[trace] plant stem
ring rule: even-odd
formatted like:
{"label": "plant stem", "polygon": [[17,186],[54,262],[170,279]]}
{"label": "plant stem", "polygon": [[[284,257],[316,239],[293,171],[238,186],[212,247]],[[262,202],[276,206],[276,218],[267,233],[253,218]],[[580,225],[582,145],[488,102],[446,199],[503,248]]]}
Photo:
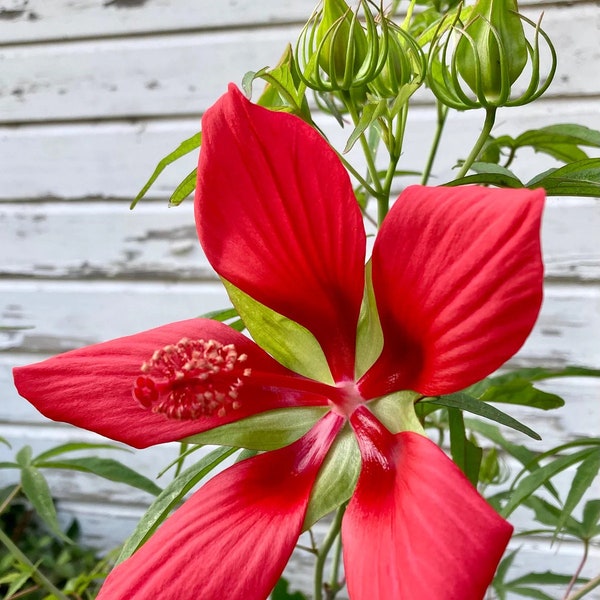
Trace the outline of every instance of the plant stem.
{"label": "plant stem", "polygon": [[583,540],[584,548],[583,555],[578,567],[570,581],[564,596],[562,600],[568,600],[571,592],[584,566],[588,556],[589,544],[589,540],[585,539]]}
{"label": "plant stem", "polygon": [[480,134],[473,148],[461,168],[456,178],[457,179],[463,178],[474,162],[489,136],[495,121],[496,111],[496,107],[491,107],[486,109],[486,117]]}
{"label": "plant stem", "polygon": [[0,514],[3,513],[20,491],[21,489],[21,485],[20,483],[15,486],[15,487],[10,493],[0,507]]}
{"label": "plant stem", "polygon": [[578,590],[574,592],[571,596],[565,599],[567,600],[579,600],[584,597],[587,593],[591,591],[600,585],[600,574],[588,581],[588,582]]}
{"label": "plant stem", "polygon": [[338,508],[333,521],[327,534],[319,550],[315,565],[314,592],[314,600],[323,600],[323,578],[325,563],[330,550],[336,539],[340,533],[342,519],[345,509],[345,505]]}
{"label": "plant stem", "polygon": [[[364,133],[362,133],[359,137],[360,142],[365,158],[370,179],[374,186],[375,197],[379,198],[382,194],[382,189],[377,170],[372,153]],[[354,125],[356,127],[359,122],[359,115],[354,101],[350,94],[348,93],[344,95],[345,104],[348,109]]]}
{"label": "plant stem", "polygon": [[436,129],[429,155],[422,177],[421,184],[423,185],[427,185],[431,172],[439,147],[448,112],[448,107],[439,102],[437,104],[437,120]]}
{"label": "plant stem", "polygon": [[27,557],[14,543],[6,533],[0,528],[0,541],[17,560],[27,566],[31,571],[31,577],[51,594],[52,594],[59,600],[69,600],[50,580],[45,577]]}
{"label": "plant stem", "polygon": [[339,578],[339,570],[342,553],[342,547],[341,534],[336,537],[332,562],[332,566],[329,584],[329,589],[327,595],[327,600],[334,600],[335,596],[342,586],[340,585]]}

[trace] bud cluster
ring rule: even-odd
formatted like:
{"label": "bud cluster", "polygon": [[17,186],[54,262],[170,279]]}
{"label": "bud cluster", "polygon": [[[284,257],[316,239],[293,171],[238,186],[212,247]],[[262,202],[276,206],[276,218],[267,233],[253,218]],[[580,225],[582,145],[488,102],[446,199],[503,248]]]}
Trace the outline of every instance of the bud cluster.
{"label": "bud cluster", "polygon": [[[439,25],[439,34],[433,43],[429,54],[428,83],[434,93],[443,104],[459,110],[482,107],[488,109],[506,106],[519,106],[533,101],[545,92],[552,80],[556,66],[556,53],[550,40],[540,26],[519,13],[516,0],[478,0],[472,9],[459,9],[448,27],[448,18]],[[546,75],[542,78],[540,74],[541,51],[540,40],[544,42],[550,60]],[[516,84],[520,79],[526,82],[524,91],[518,92]],[[533,31],[532,39],[527,38],[526,29]],[[461,18],[464,13],[468,15],[464,23]]]}

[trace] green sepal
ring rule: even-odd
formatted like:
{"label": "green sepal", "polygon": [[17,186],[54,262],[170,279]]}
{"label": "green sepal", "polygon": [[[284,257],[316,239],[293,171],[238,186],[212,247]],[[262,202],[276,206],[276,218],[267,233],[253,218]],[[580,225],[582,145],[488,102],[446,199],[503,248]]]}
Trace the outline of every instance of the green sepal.
{"label": "green sepal", "polygon": [[187,438],[183,441],[189,443],[211,445],[219,445],[265,451],[277,449],[290,444],[302,437],[329,409],[325,407],[298,407],[272,410],[230,423]]}
{"label": "green sepal", "polygon": [[355,374],[357,381],[372,366],[380,354],[383,347],[384,340],[378,314],[372,282],[372,272],[371,260],[366,264],[365,273],[365,291],[360,312],[357,330],[357,344]]}
{"label": "green sepal", "polygon": [[334,383],[324,354],[314,335],[304,327],[260,303],[227,281],[223,279],[226,290],[233,304],[255,342],[280,363],[295,372],[315,380],[330,384]]}
{"label": "green sepal", "polygon": [[361,465],[361,457],[356,438],[350,426],[346,423],[336,437],[322,465],[312,490],[311,495],[304,522],[303,530],[309,529],[312,525],[348,500],[353,494],[360,471]]}
{"label": "green sepal", "polygon": [[410,431],[425,435],[425,431],[415,412],[415,403],[422,396],[419,393],[410,391],[398,391],[368,403],[369,408],[378,419],[391,433],[395,434],[404,431]]}

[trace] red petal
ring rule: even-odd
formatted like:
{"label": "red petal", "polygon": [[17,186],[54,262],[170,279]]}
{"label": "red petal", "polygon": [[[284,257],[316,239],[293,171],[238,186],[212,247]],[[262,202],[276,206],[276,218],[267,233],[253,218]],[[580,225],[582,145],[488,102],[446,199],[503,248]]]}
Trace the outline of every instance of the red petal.
{"label": "red petal", "polygon": [[345,514],[342,529],[345,569],[347,576],[349,595],[353,600],[388,600],[392,598],[407,600],[482,600],[511,535],[513,527],[495,513],[459,470],[433,442],[419,434],[408,432],[393,435],[383,428],[365,408],[361,407],[353,414],[352,423],[358,438],[363,464],[356,490]]}
{"label": "red petal", "polygon": [[343,423],[343,418],[329,412],[308,434],[290,446],[243,461],[226,470],[207,483],[170,517],[144,546],[112,572],[98,596],[98,600],[145,600],[155,598],[163,600],[264,600],[272,589],[291,555],[301,530],[312,487],[319,468],[333,439]]}
{"label": "red petal", "polygon": [[[303,380],[277,363],[253,342],[245,336],[221,323],[206,319],[191,319],[170,324],[137,334],[75,350],[35,364],[14,369],[14,380],[19,393],[50,419],[67,422],[139,448],[168,441],[177,440],[255,414],[276,408],[307,405],[321,405],[327,403],[321,396],[285,389],[278,389],[270,385],[270,377],[290,378],[291,383]],[[178,342],[183,338],[216,340],[224,344],[234,344],[240,353],[245,353],[248,357],[244,365],[253,371],[239,392],[239,408],[223,416],[201,417],[195,420],[175,420],[143,408],[132,396],[133,384],[141,374],[140,367],[158,349]]]}
{"label": "red petal", "polygon": [[543,190],[502,190],[477,187],[435,188],[413,186],[403,192],[391,210],[376,240],[373,253],[373,283],[385,340],[382,355],[361,383],[361,390],[366,397],[380,396],[401,389],[412,389],[427,395],[436,395],[458,391],[488,375],[499,367],[521,347],[533,327],[541,305],[543,276],[540,246],[540,224],[544,198]]}
{"label": "red petal", "polygon": [[203,117],[203,141],[199,162],[196,201],[196,219],[200,240],[208,258],[218,274],[265,305],[304,326],[314,334],[324,351],[336,380],[353,379],[356,327],[363,292],[365,236],[361,215],[346,171],[333,151],[317,132],[297,117],[284,113],[271,111],[250,103],[233,85],[229,90]]}

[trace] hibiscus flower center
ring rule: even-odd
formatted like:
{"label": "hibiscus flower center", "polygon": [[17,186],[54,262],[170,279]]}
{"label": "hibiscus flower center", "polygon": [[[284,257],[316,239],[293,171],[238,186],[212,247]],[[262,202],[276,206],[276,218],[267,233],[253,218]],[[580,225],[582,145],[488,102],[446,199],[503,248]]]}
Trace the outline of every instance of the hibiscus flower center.
{"label": "hibiscus flower center", "polygon": [[215,340],[192,340],[184,337],[176,344],[171,344],[155,351],[150,359],[141,365],[142,374],[136,379],[133,389],[133,397],[144,407],[173,419],[193,419],[203,416],[224,416],[228,411],[238,409],[240,405],[238,394],[246,379],[251,375],[251,369],[243,367],[248,355],[239,353],[233,344],[224,345]]}

